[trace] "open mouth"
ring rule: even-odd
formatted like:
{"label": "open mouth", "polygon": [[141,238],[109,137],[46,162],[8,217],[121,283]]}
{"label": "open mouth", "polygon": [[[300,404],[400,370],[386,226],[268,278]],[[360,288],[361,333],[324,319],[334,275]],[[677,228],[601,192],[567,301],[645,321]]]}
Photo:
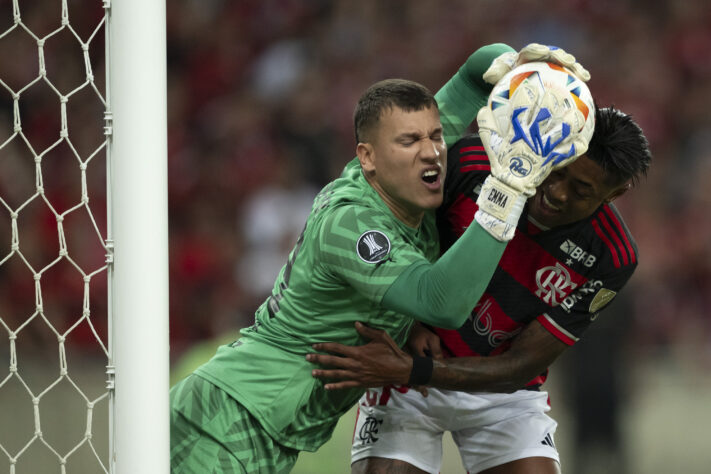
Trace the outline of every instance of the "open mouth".
{"label": "open mouth", "polygon": [[426,183],[430,184],[434,184],[438,181],[439,177],[439,170],[432,169],[425,171],[422,175],[422,180]]}
{"label": "open mouth", "polygon": [[561,212],[561,209],[550,202],[545,194],[546,193],[541,193],[541,206],[543,210],[549,213],[557,213]]}

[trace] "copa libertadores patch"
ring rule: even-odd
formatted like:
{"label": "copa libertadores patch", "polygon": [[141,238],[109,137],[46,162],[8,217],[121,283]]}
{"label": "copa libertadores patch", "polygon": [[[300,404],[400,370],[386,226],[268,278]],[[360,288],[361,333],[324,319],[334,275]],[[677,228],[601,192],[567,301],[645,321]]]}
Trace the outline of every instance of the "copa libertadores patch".
{"label": "copa libertadores patch", "polygon": [[363,233],[359,238],[357,242],[356,249],[358,256],[367,263],[377,263],[383,261],[389,254],[391,247],[390,241],[384,233],[376,230],[370,230]]}

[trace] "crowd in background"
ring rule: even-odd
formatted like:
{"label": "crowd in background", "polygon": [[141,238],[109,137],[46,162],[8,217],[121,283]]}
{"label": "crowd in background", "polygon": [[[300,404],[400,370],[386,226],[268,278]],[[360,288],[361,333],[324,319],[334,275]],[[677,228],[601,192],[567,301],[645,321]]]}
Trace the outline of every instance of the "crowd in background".
{"label": "crowd in background", "polygon": [[614,105],[633,116],[644,128],[655,158],[648,179],[617,202],[639,244],[640,265],[627,291],[632,294],[630,343],[655,349],[685,347],[703,363],[711,363],[711,324],[705,314],[711,298],[711,220],[707,217],[711,196],[711,150],[705,144],[711,133],[711,6],[708,2],[564,0],[546,2],[516,1],[504,6],[494,1],[340,1],[296,0],[235,2],[196,0],[171,4],[168,17],[170,207],[171,229],[171,312],[173,347],[249,324],[254,310],[266,294],[302,226],[313,195],[355,154],[351,112],[360,93],[372,82],[388,77],[407,77],[437,90],[476,47],[493,42],[505,42],[517,49],[532,41],[558,45],[573,53],[593,73],[590,88],[600,105]]}
{"label": "crowd in background", "polygon": [[[503,41],[518,49],[531,41],[558,45],[573,53],[593,75],[589,86],[600,105],[614,105],[631,115],[644,127],[655,158],[648,178],[617,202],[639,244],[640,265],[626,292],[631,293],[630,340],[637,347],[663,350],[681,348],[700,363],[711,363],[711,324],[703,315],[711,297],[711,227],[707,209],[711,200],[711,152],[705,144],[711,133],[711,4],[705,1],[557,0],[544,3],[521,0],[502,6],[493,0],[410,1],[312,0],[184,0],[167,4],[171,341],[176,356],[193,342],[249,325],[255,308],[264,298],[303,225],[314,194],[354,156],[352,110],[359,95],[371,83],[386,77],[406,77],[437,90],[478,46]],[[37,260],[35,271],[57,255],[56,215],[79,201],[81,182],[72,148],[63,143],[42,157],[44,184],[55,212],[37,198],[28,204],[19,219],[22,255]],[[96,88],[103,90],[103,29],[91,36],[103,13],[100,4],[86,10],[69,1],[70,26],[44,41],[47,77],[63,95],[84,82],[86,69],[76,35],[89,44]],[[2,141],[13,135],[13,100],[8,88],[16,90],[38,76],[37,42],[20,27],[0,38],[0,61],[23,60],[0,74],[7,87],[0,87]],[[10,212],[36,191],[36,171],[33,156],[18,137],[0,151],[9,157],[0,162],[0,189],[8,203],[0,213],[0,239],[11,240]],[[19,104],[23,130],[38,154],[59,138],[59,96],[42,80],[21,93]],[[103,139],[103,105],[89,85],[70,96],[67,110],[71,142],[84,161]],[[5,320],[22,304],[15,302],[34,291],[32,271],[12,257],[2,268]],[[33,3],[19,2],[23,24],[40,38],[61,27],[59,7],[53,16]],[[60,319],[67,291],[50,282],[76,280],[69,262],[45,272],[42,286]],[[87,169],[92,211],[104,233],[103,163],[95,158]],[[73,257],[91,261],[87,273],[104,264],[102,246],[73,237],[67,239]],[[13,27],[11,3],[0,2],[0,29]],[[90,221],[74,212],[65,226],[92,230]],[[81,313],[81,304],[67,303],[68,313]],[[101,298],[96,298],[94,313],[102,314]],[[33,301],[18,311],[24,315],[34,307]],[[82,100],[90,105],[72,106]]]}
{"label": "crowd in background", "polygon": [[[358,97],[372,82],[389,77],[405,77],[437,90],[478,46],[502,41],[518,49],[531,41],[557,45],[574,54],[591,73],[590,89],[600,105],[613,105],[632,115],[648,135],[654,159],[648,178],[617,202],[639,246],[639,268],[625,291],[625,300],[602,316],[600,326],[619,328],[614,339],[621,350],[638,356],[671,355],[695,364],[711,365],[711,320],[705,314],[711,303],[711,147],[711,3],[704,0],[564,0],[499,2],[494,0],[388,0],[176,0],[167,3],[171,351],[175,358],[195,342],[228,333],[250,324],[301,230],[315,193],[354,156],[352,111]],[[0,323],[13,331],[37,310],[34,273],[57,258],[59,235],[56,216],[80,202],[82,185],[76,155],[86,161],[103,141],[103,103],[89,84],[68,99],[69,139],[43,155],[41,165],[46,201],[37,196],[36,156],[60,138],[60,94],[67,94],[85,81],[86,67],[76,35],[86,42],[104,13],[98,0],[91,8],[69,1],[69,20],[76,32],[65,29],[47,39],[45,49],[48,84],[42,80],[22,92],[19,102],[22,129],[35,153],[18,137],[0,149]],[[45,318],[63,332],[83,314],[80,266],[86,275],[105,265],[105,252],[84,207],[64,219],[69,255],[41,274]],[[12,93],[38,76],[37,42],[21,27],[0,38],[0,145],[16,132]],[[60,2],[19,2],[23,24],[41,37],[62,26]],[[100,152],[87,166],[88,206],[105,236],[104,162]],[[96,329],[105,340],[105,281],[102,270],[92,281],[91,309]],[[56,351],[56,335],[37,316],[23,333],[24,343]],[[96,87],[103,92],[103,31],[100,27],[89,47]],[[21,256],[12,253],[11,211],[26,202],[18,219]],[[72,333],[74,347],[90,346],[95,336],[85,321]],[[0,31],[13,27],[12,2],[0,1]]]}
{"label": "crowd in background", "polygon": [[[518,49],[531,41],[558,45],[575,54],[593,75],[589,85],[600,106],[613,104],[634,117],[646,131],[654,157],[649,177],[617,202],[639,244],[640,265],[627,290],[630,310],[623,317],[629,324],[628,342],[640,350],[680,351],[700,364],[711,364],[711,324],[704,314],[711,300],[711,224],[707,210],[711,200],[711,151],[706,144],[711,134],[711,4],[705,1],[555,0],[543,3],[521,0],[503,5],[493,0],[410,1],[315,0],[182,0],[167,4],[171,344],[175,356],[191,344],[250,324],[302,227],[314,194],[354,156],[352,109],[365,87],[385,77],[409,77],[436,91],[479,45],[503,41]],[[0,194],[5,200],[0,212],[1,259],[8,255],[12,233],[10,212],[27,200],[19,219],[20,249],[33,270],[16,254],[0,267],[1,318],[11,327],[35,310],[33,274],[57,256],[57,214],[80,202],[81,182],[76,156],[85,161],[103,140],[103,103],[90,84],[70,94],[67,104],[70,145],[64,142],[44,153],[60,136],[60,94],[68,94],[86,80],[85,63],[77,37],[88,43],[96,88],[104,91],[103,28],[98,26],[103,12],[99,1],[90,9],[69,1],[69,26],[62,26],[60,6],[46,0],[48,6],[20,1],[22,27],[14,26],[11,2],[0,2],[0,29],[9,31],[0,38],[0,80],[0,142],[11,138],[16,117],[11,93],[38,78],[38,46],[28,31],[42,38],[47,78],[21,91],[18,109],[25,141],[17,137],[0,148]],[[58,326],[67,328],[83,308],[70,297],[84,288],[73,263],[62,261],[42,274],[42,289]],[[70,255],[90,273],[104,264],[104,250],[97,239],[76,237],[96,232],[82,208],[64,221]],[[91,210],[105,236],[104,162],[101,155],[88,164],[87,179]],[[42,155],[41,170],[48,204],[36,195],[37,175],[35,155]],[[106,308],[99,296],[92,304],[99,328]],[[105,295],[100,277],[91,283]]]}

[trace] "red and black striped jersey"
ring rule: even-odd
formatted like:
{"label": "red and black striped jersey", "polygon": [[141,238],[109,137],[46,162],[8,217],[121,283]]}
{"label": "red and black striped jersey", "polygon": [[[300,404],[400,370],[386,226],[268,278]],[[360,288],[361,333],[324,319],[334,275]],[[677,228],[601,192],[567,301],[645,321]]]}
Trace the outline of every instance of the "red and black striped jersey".
{"label": "red and black striped jersey", "polygon": [[[574,344],[603,308],[608,305],[629,279],[637,266],[638,254],[636,245],[617,210],[610,204],[603,204],[588,218],[567,225],[543,230],[529,219],[525,209],[520,219],[513,240],[509,243],[485,292],[463,326],[457,330],[436,329],[446,352],[453,356],[486,356],[501,353],[509,347],[511,339],[528,323],[537,320],[556,337],[568,345]],[[442,253],[459,237],[470,224],[477,209],[476,200],[484,180],[490,173],[489,160],[478,136],[468,136],[456,143],[449,151],[444,201],[437,214]],[[545,381],[545,373],[528,383],[528,388],[536,388]]]}

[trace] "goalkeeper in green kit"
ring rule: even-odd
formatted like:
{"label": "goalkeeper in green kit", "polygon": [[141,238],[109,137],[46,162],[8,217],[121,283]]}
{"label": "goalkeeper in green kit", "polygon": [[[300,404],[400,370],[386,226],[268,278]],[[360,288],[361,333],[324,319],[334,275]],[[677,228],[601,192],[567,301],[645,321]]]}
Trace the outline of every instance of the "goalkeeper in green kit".
{"label": "goalkeeper in green kit", "polygon": [[[447,148],[457,140],[485,104],[492,85],[482,79],[494,59],[513,50],[499,43],[477,50],[435,96],[418,83],[397,79],[382,81],[371,86],[360,99],[355,109],[356,159],[350,161],[339,178],[327,185],[316,197],[304,229],[276,281],[271,295],[256,311],[254,326],[241,330],[241,339],[220,348],[213,358],[171,389],[171,469],[173,473],[234,472],[289,472],[301,450],[315,451],[329,439],[339,417],[356,403],[364,390],[325,391],[323,383],[310,375],[314,366],[304,358],[314,343],[326,340],[351,345],[364,344],[354,327],[356,320],[385,331],[402,347],[415,320],[439,327],[459,328],[487,286],[529,196],[554,167],[564,166],[586,151],[590,137],[583,133],[560,134],[572,112],[544,92],[519,88],[510,102],[531,112],[519,115],[520,125],[532,127],[534,117],[543,106],[558,120],[537,123],[541,138],[562,142],[546,156],[515,139],[512,128],[494,131],[511,145],[497,147],[496,156],[490,156],[493,171],[484,184],[475,221],[449,250],[440,257],[434,210],[442,203]],[[548,60],[573,68],[580,66],[563,51],[532,44],[517,55],[519,61]],[[535,166],[529,175],[520,178],[509,171],[509,160],[524,154]],[[427,379],[432,368],[431,360],[417,358],[412,365],[411,383]],[[575,150],[569,158],[551,160],[551,152]],[[504,75],[488,72],[488,80]]]}

